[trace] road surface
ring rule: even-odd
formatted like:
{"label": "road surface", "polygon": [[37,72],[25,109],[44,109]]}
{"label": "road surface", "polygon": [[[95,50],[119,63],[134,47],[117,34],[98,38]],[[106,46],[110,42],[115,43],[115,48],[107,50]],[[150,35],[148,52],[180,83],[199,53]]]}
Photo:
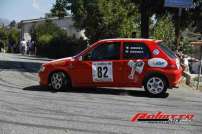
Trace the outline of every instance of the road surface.
{"label": "road surface", "polygon": [[[148,133],[153,134],[198,134],[202,133],[202,92],[194,91],[187,87],[183,86],[176,90],[169,90],[167,96],[160,98],[151,98],[147,97],[142,89],[109,89],[105,88],[101,89],[73,89],[66,92],[59,92],[51,91],[46,88],[38,86],[38,81],[37,72],[41,64],[48,61],[48,59],[25,56],[22,56],[18,54],[6,54],[0,53],[0,134],[71,134],[136,134],[144,134]],[[166,124],[154,123],[130,122],[130,118],[137,112],[147,112],[153,114],[159,111],[174,114],[190,113],[194,114],[194,119],[189,122],[184,122],[180,124]]]}

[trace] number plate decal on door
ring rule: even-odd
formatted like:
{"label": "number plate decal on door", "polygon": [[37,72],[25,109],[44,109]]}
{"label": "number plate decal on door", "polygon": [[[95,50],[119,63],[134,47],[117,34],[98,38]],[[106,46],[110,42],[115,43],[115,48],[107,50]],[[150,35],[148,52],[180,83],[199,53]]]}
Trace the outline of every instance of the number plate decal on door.
{"label": "number plate decal on door", "polygon": [[113,82],[113,71],[112,62],[92,62],[92,71],[93,81],[96,82]]}

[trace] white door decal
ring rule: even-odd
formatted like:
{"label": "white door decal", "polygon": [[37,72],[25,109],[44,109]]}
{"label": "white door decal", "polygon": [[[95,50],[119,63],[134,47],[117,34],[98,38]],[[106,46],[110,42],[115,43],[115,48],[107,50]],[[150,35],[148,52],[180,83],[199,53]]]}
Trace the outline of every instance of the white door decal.
{"label": "white door decal", "polygon": [[96,82],[112,82],[113,80],[113,71],[112,62],[92,62],[92,71],[93,81]]}
{"label": "white door decal", "polygon": [[144,61],[140,60],[135,61],[131,60],[128,62],[128,65],[131,69],[131,71],[128,77],[130,79],[134,79],[134,76],[136,72],[139,74],[141,74],[144,68]]}

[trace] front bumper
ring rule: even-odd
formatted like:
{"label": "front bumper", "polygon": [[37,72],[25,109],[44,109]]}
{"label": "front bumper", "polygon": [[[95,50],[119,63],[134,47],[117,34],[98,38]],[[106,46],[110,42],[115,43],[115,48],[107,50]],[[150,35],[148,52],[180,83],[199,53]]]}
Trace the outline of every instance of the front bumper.
{"label": "front bumper", "polygon": [[40,86],[48,86],[49,83],[48,78],[48,74],[47,74],[44,72],[40,72],[38,73],[39,81]]}

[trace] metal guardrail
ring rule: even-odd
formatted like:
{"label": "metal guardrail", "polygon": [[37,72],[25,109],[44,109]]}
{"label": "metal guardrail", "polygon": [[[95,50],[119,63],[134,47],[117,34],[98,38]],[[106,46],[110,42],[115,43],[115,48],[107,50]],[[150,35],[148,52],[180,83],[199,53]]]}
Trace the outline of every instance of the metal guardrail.
{"label": "metal guardrail", "polygon": [[199,88],[200,78],[202,66],[202,60],[201,62],[202,58],[202,41],[197,41],[199,42],[192,42],[191,44],[195,46],[200,46],[200,58],[199,63],[200,61],[199,70],[198,77],[198,81],[196,89],[198,90]]}

